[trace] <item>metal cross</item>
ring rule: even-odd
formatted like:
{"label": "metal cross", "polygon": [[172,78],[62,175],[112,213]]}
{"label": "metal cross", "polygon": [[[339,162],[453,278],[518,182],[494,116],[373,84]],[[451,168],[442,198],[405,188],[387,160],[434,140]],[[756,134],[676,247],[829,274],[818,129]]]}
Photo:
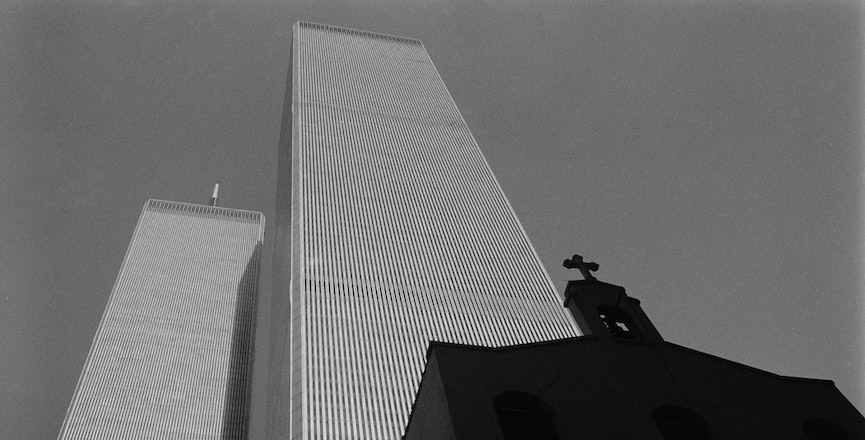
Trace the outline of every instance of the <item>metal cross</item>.
{"label": "metal cross", "polygon": [[575,268],[579,269],[585,279],[594,281],[597,279],[589,271],[598,271],[599,267],[598,263],[590,262],[584,262],[582,256],[578,255],[574,255],[571,259],[564,260],[563,266],[569,269]]}

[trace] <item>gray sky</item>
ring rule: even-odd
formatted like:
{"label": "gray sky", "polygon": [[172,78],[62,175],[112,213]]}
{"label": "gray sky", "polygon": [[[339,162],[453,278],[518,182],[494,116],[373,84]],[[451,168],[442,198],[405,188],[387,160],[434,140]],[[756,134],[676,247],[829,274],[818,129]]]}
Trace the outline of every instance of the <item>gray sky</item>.
{"label": "gray sky", "polygon": [[[559,289],[576,274],[561,268],[561,260],[577,252],[600,264],[599,279],[623,286],[639,300],[666,340],[780,374],[832,379],[861,412],[865,407],[863,326],[862,3],[829,1],[474,1],[184,2],[173,0],[5,2],[0,8],[0,273],[0,438],[49,439],[57,433],[143,203],[149,198],[205,203],[215,182],[221,183],[221,205],[262,211],[273,219],[276,153],[292,23],[299,19],[421,38]],[[263,290],[269,288],[271,242],[266,243]]]}

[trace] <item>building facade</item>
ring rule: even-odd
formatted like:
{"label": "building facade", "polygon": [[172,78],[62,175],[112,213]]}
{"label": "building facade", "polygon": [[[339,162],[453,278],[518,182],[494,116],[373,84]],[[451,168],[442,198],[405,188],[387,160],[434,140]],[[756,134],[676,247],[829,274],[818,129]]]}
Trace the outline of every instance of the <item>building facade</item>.
{"label": "building facade", "polygon": [[418,40],[301,22],[294,29],[279,150],[277,212],[268,407],[268,438],[317,439],[397,439],[403,433],[424,366],[426,349],[431,340],[493,347],[578,336],[578,328],[560,304],[560,298],[424,47]]}
{"label": "building facade", "polygon": [[59,439],[129,439],[133,438],[246,439],[249,415],[249,397],[260,251],[264,228],[264,217],[257,212],[155,200],[145,204],[100,323],[59,435]]}

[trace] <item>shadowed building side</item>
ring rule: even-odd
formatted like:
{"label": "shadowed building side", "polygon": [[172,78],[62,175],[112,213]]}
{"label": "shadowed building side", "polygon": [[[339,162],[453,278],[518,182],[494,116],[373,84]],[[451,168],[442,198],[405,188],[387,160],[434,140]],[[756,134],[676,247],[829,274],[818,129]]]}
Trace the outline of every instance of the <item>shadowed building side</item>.
{"label": "shadowed building side", "polygon": [[237,300],[234,317],[234,325],[231,345],[229,374],[226,388],[225,405],[223,420],[222,439],[246,438],[249,429],[254,351],[254,341],[256,325],[257,307],[257,286],[260,267],[260,253],[263,242],[259,242],[250,258],[237,289]]}
{"label": "shadowed building side", "polygon": [[264,215],[255,212],[166,201],[150,200],[145,204],[99,326],[59,435],[59,439],[137,439],[141,438],[246,439],[249,415],[249,395],[260,250],[264,227]]}

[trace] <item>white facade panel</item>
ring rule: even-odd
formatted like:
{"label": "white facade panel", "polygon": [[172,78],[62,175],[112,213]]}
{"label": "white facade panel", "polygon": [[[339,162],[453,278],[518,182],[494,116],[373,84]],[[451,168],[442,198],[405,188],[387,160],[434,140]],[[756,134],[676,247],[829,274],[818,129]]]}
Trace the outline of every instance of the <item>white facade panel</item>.
{"label": "white facade panel", "polygon": [[272,348],[270,438],[316,439],[398,439],[403,432],[424,365],[429,340],[497,346],[577,336],[579,331],[568,314],[468,128],[420,41],[301,22],[294,27],[291,65],[280,146],[277,249],[275,254],[274,341]]}

